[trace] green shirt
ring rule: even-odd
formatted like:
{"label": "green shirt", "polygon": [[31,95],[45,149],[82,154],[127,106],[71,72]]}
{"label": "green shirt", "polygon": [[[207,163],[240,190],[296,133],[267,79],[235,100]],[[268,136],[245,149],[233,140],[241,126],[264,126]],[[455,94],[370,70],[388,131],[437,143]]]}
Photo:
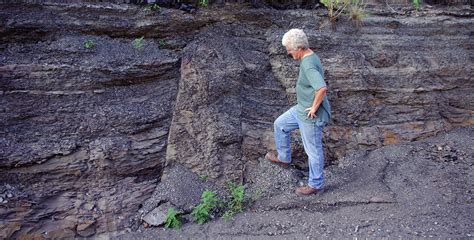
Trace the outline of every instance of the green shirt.
{"label": "green shirt", "polygon": [[312,119],[308,118],[307,114],[304,110],[311,107],[316,93],[319,89],[326,86],[324,79],[324,72],[319,57],[314,53],[305,57],[301,60],[298,79],[296,85],[297,107],[297,113],[300,120],[307,123],[315,123],[319,126],[323,126],[328,123],[331,117],[331,108],[327,96],[324,96],[323,100],[316,112],[316,117]]}

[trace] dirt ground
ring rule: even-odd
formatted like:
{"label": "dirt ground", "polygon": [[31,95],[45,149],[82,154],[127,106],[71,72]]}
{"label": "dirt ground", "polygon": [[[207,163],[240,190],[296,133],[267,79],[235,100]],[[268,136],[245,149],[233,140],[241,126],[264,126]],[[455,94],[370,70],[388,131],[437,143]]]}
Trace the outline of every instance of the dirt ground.
{"label": "dirt ground", "polygon": [[[471,239],[474,235],[474,214],[472,189],[474,182],[473,159],[474,127],[463,127],[422,141],[388,146],[369,152],[358,152],[341,160],[338,165],[328,167],[325,171],[327,182],[324,192],[305,197],[296,196],[290,188],[281,185],[280,176],[297,176],[295,169],[284,170],[266,163],[262,158],[255,169],[260,171],[260,177],[270,184],[264,185],[262,181],[247,185],[250,192],[256,185],[268,187],[262,193],[262,197],[244,212],[236,215],[232,220],[216,219],[201,225],[190,222],[185,223],[179,230],[160,228],[141,228],[137,231],[120,235],[117,239],[263,239],[272,238],[276,239],[367,238],[371,239],[392,238],[411,239],[415,238],[456,239]],[[304,173],[301,172],[299,181],[304,181]],[[289,182],[293,178],[281,177]]]}

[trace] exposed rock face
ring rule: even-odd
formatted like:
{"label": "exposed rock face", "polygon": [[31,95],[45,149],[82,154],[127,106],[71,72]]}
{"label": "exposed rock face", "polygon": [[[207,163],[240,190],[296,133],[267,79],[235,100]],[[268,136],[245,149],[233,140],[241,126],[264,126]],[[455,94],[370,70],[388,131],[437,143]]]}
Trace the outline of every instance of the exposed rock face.
{"label": "exposed rock face", "polygon": [[[194,14],[164,8],[161,12],[152,12],[126,5],[3,5],[0,14],[0,77],[0,183],[14,188],[13,194],[6,203],[2,202],[0,236],[5,238],[48,233],[50,237],[86,236],[131,228],[129,218],[152,193],[163,171],[163,166],[183,165],[199,176],[205,176],[221,187],[228,180],[238,181],[246,178],[247,169],[254,167],[258,158],[273,147],[272,121],[295,102],[294,85],[298,64],[286,56],[279,40],[285,31],[294,27],[304,28],[310,39],[310,45],[322,59],[333,110],[333,122],[326,130],[325,146],[328,162],[336,160],[349,152],[361,149],[374,149],[383,145],[420,139],[453,127],[474,124],[472,66],[472,48],[474,44],[469,27],[473,22],[470,11],[462,19],[434,11],[421,17],[392,15],[379,12],[365,21],[364,28],[358,31],[348,23],[342,22],[335,33],[326,22],[324,12],[245,9],[201,9]],[[295,145],[295,161],[304,168],[306,160],[299,141]],[[145,35],[143,49],[135,49],[131,41]],[[93,40],[96,46],[88,50],[83,46],[85,40]]]}
{"label": "exposed rock face", "polygon": [[[416,140],[459,125],[472,125],[474,121],[473,117],[472,90],[474,84],[469,73],[472,69],[472,60],[470,50],[473,44],[461,22],[468,23],[472,19],[464,19],[455,24],[446,16],[436,16],[428,18],[398,18],[394,17],[374,17],[365,23],[365,27],[356,33],[350,25],[339,26],[337,32],[325,31],[327,26],[307,26],[311,45],[321,58],[325,68],[325,74],[330,90],[329,98],[333,108],[333,122],[328,130],[327,150],[337,159],[353,149],[364,148],[372,149],[383,145]],[[287,70],[289,63],[285,62],[278,41],[280,34],[274,34],[269,42],[272,61],[273,70],[281,82],[290,90],[297,72]],[[440,22],[444,22],[442,29],[448,29],[441,34],[434,29],[440,28]],[[467,96],[468,101],[458,96]]]}
{"label": "exposed rock face", "polygon": [[167,154],[167,161],[182,163],[200,174],[208,176],[212,179],[225,181],[242,179],[244,175],[244,164],[250,160],[262,154],[271,145],[268,131],[272,131],[271,125],[276,113],[288,104],[284,89],[270,72],[271,68],[266,50],[266,43],[264,39],[252,38],[245,31],[256,32],[252,27],[244,28],[241,24],[216,26],[209,30],[206,30],[184,49],[181,68],[181,76],[177,102],[171,126]]}
{"label": "exposed rock face", "polygon": [[[97,34],[104,25],[114,26],[121,23],[100,22],[96,25],[97,35],[86,35],[79,32],[67,32],[74,30],[74,12],[81,8],[72,8],[71,13],[65,5],[59,9],[55,7],[7,7],[2,13],[2,44],[0,92],[1,120],[0,156],[1,160],[1,183],[8,183],[22,190],[27,195],[8,202],[1,211],[2,218],[22,225],[19,234],[47,232],[50,237],[60,231],[64,237],[74,236],[75,231],[81,236],[90,234],[93,228],[95,233],[122,229],[129,225],[127,217],[139,202],[146,200],[154,190],[154,184],[161,174],[164,161],[169,127],[176,94],[179,75],[179,55],[171,50],[160,49],[159,44],[152,41],[146,42],[142,50],[134,49],[129,39],[118,38]],[[94,40],[96,46],[92,49],[84,49],[83,44],[86,39]],[[62,22],[55,22],[55,17],[65,16]],[[87,25],[87,17],[84,17],[79,24]],[[119,16],[121,11],[116,8],[114,15]],[[2,237],[12,236],[3,232]],[[64,236],[63,228],[69,231]],[[55,14],[48,15],[49,10]],[[60,222],[57,226],[50,224]],[[80,14],[89,17],[94,15]]]}

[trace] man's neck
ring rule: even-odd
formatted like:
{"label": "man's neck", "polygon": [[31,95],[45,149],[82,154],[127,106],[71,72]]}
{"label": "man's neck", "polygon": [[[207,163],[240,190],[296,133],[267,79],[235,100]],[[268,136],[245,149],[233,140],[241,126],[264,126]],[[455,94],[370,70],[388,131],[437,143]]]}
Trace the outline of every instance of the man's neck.
{"label": "man's neck", "polygon": [[304,50],[302,58],[303,58],[312,54],[313,54],[313,51],[312,50],[308,48],[309,49],[306,49]]}

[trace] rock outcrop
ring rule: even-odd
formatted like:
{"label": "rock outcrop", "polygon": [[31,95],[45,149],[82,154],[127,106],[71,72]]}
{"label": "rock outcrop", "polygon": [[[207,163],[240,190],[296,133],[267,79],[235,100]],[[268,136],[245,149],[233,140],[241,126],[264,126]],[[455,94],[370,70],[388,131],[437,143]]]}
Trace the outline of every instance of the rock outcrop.
{"label": "rock outcrop", "polygon": [[184,164],[198,173],[223,182],[231,180],[241,180],[244,176],[244,167],[245,163],[262,155],[271,144],[271,125],[276,113],[282,110],[288,103],[284,89],[274,76],[270,74],[271,69],[265,39],[250,38],[248,33],[257,31],[252,26],[248,27],[238,24],[221,24],[204,31],[190,44],[184,49],[181,68],[181,76],[177,101],[170,130],[167,154],[167,161],[171,164],[175,162]]}
{"label": "rock outcrop", "polygon": [[[356,150],[372,150],[385,145],[422,139],[454,127],[474,124],[472,47],[474,43],[471,37],[472,14],[470,10],[462,10],[463,14],[434,10],[413,15],[399,15],[376,10],[364,22],[364,27],[358,30],[348,22],[341,21],[334,32],[322,11],[253,9],[238,7],[200,9],[192,14],[177,10],[165,9],[155,12],[134,6],[107,4],[57,4],[27,5],[3,4],[0,13],[0,182],[4,196],[0,205],[0,237],[37,236],[60,237],[87,236],[132,228],[134,214],[152,194],[161,176],[178,165],[221,186],[228,181],[245,181],[249,179],[249,170],[259,164],[258,159],[273,146],[272,121],[295,102],[294,85],[298,64],[287,57],[279,41],[286,30],[296,27],[305,29],[310,39],[310,45],[320,56],[325,67],[330,99],[333,107],[333,122],[325,129],[325,147],[328,164]],[[294,144],[296,165],[304,169],[306,160],[299,141]],[[94,46],[89,49],[83,45],[88,39]]]}

